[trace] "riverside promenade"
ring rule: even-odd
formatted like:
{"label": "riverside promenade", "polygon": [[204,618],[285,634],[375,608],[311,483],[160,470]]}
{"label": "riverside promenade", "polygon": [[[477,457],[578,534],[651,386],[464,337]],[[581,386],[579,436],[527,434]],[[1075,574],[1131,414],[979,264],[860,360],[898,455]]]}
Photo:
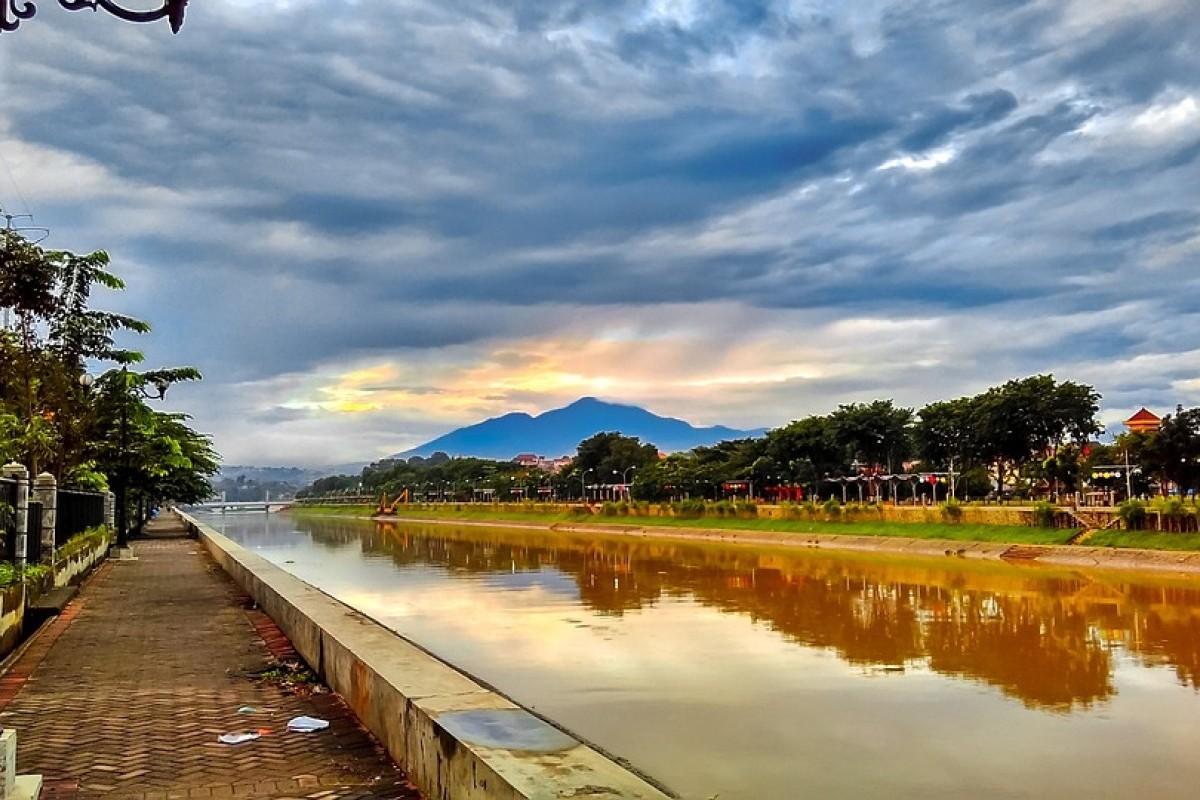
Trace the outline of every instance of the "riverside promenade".
{"label": "riverside promenade", "polygon": [[[17,773],[44,776],[43,798],[137,798],[141,800],[181,800],[185,798],[276,798],[418,800],[422,797],[337,695],[281,678],[298,659],[289,641],[194,540],[187,539],[181,521],[169,513],[147,526],[147,537],[131,542],[136,560],[103,562],[64,610],[4,662],[0,682],[0,726],[17,730]],[[288,732],[288,721],[300,715],[330,721],[328,729],[307,733]],[[257,732],[259,738],[238,744],[220,744],[219,735]]]}

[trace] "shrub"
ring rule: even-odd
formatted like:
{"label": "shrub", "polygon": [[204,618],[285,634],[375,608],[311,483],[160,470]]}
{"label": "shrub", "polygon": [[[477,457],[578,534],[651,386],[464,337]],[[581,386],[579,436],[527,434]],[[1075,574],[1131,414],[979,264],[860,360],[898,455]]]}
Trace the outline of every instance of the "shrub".
{"label": "shrub", "polygon": [[1167,497],[1157,502],[1156,505],[1162,521],[1161,528],[1173,532],[1181,532],[1194,529],[1196,519],[1194,511],[1187,506],[1180,497]]}
{"label": "shrub", "polygon": [[1035,527],[1050,528],[1056,526],[1057,509],[1055,505],[1047,501],[1037,501],[1033,507],[1033,521]]}
{"label": "shrub", "polygon": [[718,517],[733,516],[736,514],[736,509],[733,503],[727,500],[722,500],[713,504],[710,508],[713,515]]}
{"label": "shrub", "polygon": [[1146,504],[1142,500],[1130,499],[1118,505],[1117,513],[1126,530],[1140,530],[1144,528],[1147,516]]}
{"label": "shrub", "polygon": [[758,507],[755,503],[747,501],[736,503],[736,513],[739,518],[750,518],[757,517],[758,513]]}
{"label": "shrub", "polygon": [[606,500],[602,505],[601,510],[601,515],[607,517],[614,517],[618,515],[619,509],[617,504]]}
{"label": "shrub", "polygon": [[803,507],[790,501],[785,501],[780,504],[781,513],[781,517],[785,519],[798,519],[802,518],[804,511]]}
{"label": "shrub", "polygon": [[104,525],[90,528],[72,537],[60,547],[56,551],[55,555],[59,558],[67,558],[76,553],[92,549],[112,540],[112,534]]}
{"label": "shrub", "polygon": [[954,523],[960,523],[963,515],[963,509],[957,500],[951,499],[941,505],[941,514],[944,520]]}
{"label": "shrub", "polygon": [[702,500],[694,499],[689,499],[672,504],[671,509],[673,514],[678,517],[686,519],[698,519],[704,516],[706,511],[705,504]]}
{"label": "shrub", "polygon": [[836,521],[840,519],[842,515],[842,507],[839,501],[835,498],[830,497],[821,507],[824,515],[831,521]]}

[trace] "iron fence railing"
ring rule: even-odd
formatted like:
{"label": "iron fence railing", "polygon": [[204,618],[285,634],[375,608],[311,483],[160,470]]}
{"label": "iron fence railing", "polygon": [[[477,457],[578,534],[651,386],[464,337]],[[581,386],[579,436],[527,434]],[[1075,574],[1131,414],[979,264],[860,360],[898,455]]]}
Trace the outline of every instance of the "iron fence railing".
{"label": "iron fence railing", "polygon": [[61,547],[72,537],[90,528],[102,525],[104,521],[104,495],[98,493],[61,490],[57,494],[57,509],[55,523],[55,549]]}
{"label": "iron fence railing", "polygon": [[14,558],[17,532],[16,519],[17,489],[17,482],[10,479],[0,479],[0,543],[4,548],[3,559],[10,561]]}
{"label": "iron fence railing", "polygon": [[40,562],[42,553],[41,533],[42,529],[43,506],[41,502],[30,501],[27,507],[28,533],[26,537],[26,564],[35,564]]}

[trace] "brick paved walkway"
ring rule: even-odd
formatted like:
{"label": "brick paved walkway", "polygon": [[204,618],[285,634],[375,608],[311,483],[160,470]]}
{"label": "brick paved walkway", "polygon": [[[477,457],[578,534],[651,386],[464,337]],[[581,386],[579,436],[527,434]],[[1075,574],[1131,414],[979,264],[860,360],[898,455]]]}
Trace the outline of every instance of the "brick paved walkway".
{"label": "brick paved walkway", "polygon": [[[295,656],[290,644],[266,614],[249,607],[251,602],[195,541],[177,538],[134,541],[135,562],[104,562],[66,609],[15,658],[0,680],[0,725],[17,729],[19,773],[41,773],[47,782],[43,798],[140,798],[150,800],[193,798],[387,798],[419,800],[420,796],[335,694],[296,696],[277,684],[257,679],[266,666]],[[286,732],[287,720],[300,714],[331,720],[330,729],[306,734]],[[234,746],[217,743],[221,733],[261,731],[262,738]],[[254,713],[237,713],[240,707],[254,707]]]}

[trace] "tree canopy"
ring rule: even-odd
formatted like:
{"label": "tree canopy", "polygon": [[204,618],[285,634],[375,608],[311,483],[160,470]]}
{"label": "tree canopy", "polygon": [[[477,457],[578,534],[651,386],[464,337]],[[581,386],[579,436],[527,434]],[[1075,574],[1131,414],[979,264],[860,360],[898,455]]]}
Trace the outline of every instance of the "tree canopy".
{"label": "tree canopy", "polygon": [[[94,290],[121,291],[126,284],[109,269],[109,256],[103,251],[80,255],[66,251],[45,251],[12,230],[0,231],[0,305],[12,318],[11,328],[0,329],[0,458],[22,462],[35,474],[46,470],[57,477],[61,485],[109,489],[120,475],[126,476],[131,504],[170,500],[193,502],[205,499],[212,492],[208,480],[219,468],[209,437],[188,427],[186,415],[157,412],[144,401],[154,386],[160,394],[173,383],[200,379],[199,372],[189,367],[136,371],[130,368],[144,360],[140,352],[118,346],[118,335],[148,333],[151,326],[139,319],[91,307]],[[89,369],[101,368],[112,365],[89,385],[83,378]]]}

